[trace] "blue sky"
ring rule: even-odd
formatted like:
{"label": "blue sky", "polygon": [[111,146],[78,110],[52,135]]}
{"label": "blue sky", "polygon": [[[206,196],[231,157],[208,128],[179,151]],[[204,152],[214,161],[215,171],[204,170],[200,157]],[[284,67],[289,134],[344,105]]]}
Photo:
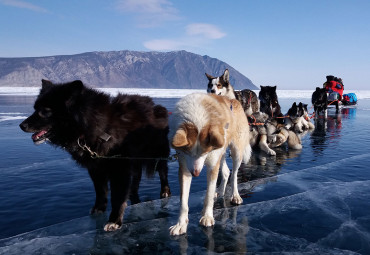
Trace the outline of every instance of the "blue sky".
{"label": "blue sky", "polygon": [[210,56],[224,61],[252,80],[255,85],[277,85],[279,89],[312,89],[323,84],[326,75],[330,74],[343,78],[345,90],[369,89],[370,63],[370,0],[364,0],[184,0],[29,0],[0,0],[0,57],[25,57],[59,55],[68,55],[93,51],[133,50],[138,51],[163,51],[186,50],[197,54]]}

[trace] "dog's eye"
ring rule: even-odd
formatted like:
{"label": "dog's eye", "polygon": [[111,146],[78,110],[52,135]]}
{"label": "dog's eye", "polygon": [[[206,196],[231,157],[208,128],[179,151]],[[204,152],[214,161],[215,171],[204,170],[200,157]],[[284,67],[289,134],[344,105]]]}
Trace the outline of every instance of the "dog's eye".
{"label": "dog's eye", "polygon": [[52,112],[50,108],[44,108],[46,109],[42,109],[38,111],[39,116],[43,118],[48,118],[52,116]]}

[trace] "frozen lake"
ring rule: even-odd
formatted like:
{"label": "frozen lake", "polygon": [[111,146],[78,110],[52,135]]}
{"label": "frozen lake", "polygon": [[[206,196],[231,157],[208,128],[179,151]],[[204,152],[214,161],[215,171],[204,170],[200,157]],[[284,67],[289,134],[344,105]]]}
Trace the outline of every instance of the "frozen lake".
{"label": "frozen lake", "polygon": [[[160,254],[235,253],[279,253],[283,252],[313,254],[370,254],[370,107],[370,91],[355,92],[360,99],[356,108],[344,108],[337,114],[330,109],[327,121],[320,119],[315,123],[316,129],[302,137],[303,150],[297,151],[279,148],[275,157],[267,156],[262,152],[254,151],[250,162],[242,166],[239,172],[239,191],[244,201],[241,206],[232,206],[219,200],[215,204],[215,227],[205,229],[198,224],[206,188],[205,170],[199,178],[193,178],[189,203],[190,208],[188,234],[180,237],[171,237],[167,228],[176,223],[179,209],[179,188],[177,176],[177,162],[169,162],[169,178],[172,195],[169,199],[159,199],[159,178],[149,179],[143,178],[139,191],[142,203],[129,206],[125,214],[124,224],[120,230],[114,233],[104,233],[102,229],[108,214],[97,217],[87,216],[95,198],[93,186],[86,170],[77,166],[67,153],[48,144],[34,145],[29,134],[22,132],[17,125],[33,111],[33,105],[38,89],[32,88],[26,91],[0,90],[0,151],[1,155],[0,172],[0,254],[135,254],[139,253]],[[153,96],[157,102],[172,110],[179,97],[192,91],[127,90],[128,93],[138,93]],[[278,91],[279,99],[284,114],[295,100],[310,104],[311,91]],[[116,94],[116,89],[107,89],[107,93]]]}

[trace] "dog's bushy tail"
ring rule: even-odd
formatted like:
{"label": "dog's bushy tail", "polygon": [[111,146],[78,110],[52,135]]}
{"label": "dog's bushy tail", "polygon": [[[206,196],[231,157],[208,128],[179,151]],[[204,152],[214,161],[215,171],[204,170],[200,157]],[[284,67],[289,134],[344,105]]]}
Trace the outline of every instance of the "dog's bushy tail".
{"label": "dog's bushy tail", "polygon": [[246,164],[249,162],[251,155],[251,149],[252,151],[250,144],[248,144],[245,148],[245,149],[243,153],[243,157],[242,161],[245,165]]}

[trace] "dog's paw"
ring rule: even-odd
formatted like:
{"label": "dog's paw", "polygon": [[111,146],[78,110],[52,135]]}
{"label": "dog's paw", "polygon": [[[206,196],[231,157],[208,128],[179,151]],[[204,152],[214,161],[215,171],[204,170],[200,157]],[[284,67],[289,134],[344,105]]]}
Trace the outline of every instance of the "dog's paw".
{"label": "dog's paw", "polygon": [[115,223],[109,222],[104,226],[104,231],[111,232],[111,231],[115,231],[119,229],[120,229],[121,226]]}
{"label": "dog's paw", "polygon": [[170,188],[167,186],[161,191],[160,198],[166,198],[171,196]]}
{"label": "dog's paw", "polygon": [[220,189],[219,189],[215,192],[214,197],[216,199],[225,197],[224,196],[225,191]]}
{"label": "dog's paw", "polygon": [[231,198],[231,203],[235,205],[239,205],[243,203],[243,199],[239,196],[241,195],[233,195]]}
{"label": "dog's paw", "polygon": [[271,148],[267,153],[268,155],[275,156],[276,154],[277,153],[273,150]]}
{"label": "dog's paw", "polygon": [[213,226],[215,223],[214,218],[212,216],[204,215],[206,216],[202,216],[199,222],[200,224],[201,225],[207,227]]}
{"label": "dog's paw", "polygon": [[94,207],[90,210],[90,214],[95,216],[96,215],[100,215],[104,213],[105,211],[106,210],[99,209],[95,207]]}
{"label": "dog's paw", "polygon": [[177,224],[170,227],[169,229],[170,231],[170,235],[174,236],[179,235],[185,234],[187,231],[187,227],[188,223],[180,223],[178,222]]}

